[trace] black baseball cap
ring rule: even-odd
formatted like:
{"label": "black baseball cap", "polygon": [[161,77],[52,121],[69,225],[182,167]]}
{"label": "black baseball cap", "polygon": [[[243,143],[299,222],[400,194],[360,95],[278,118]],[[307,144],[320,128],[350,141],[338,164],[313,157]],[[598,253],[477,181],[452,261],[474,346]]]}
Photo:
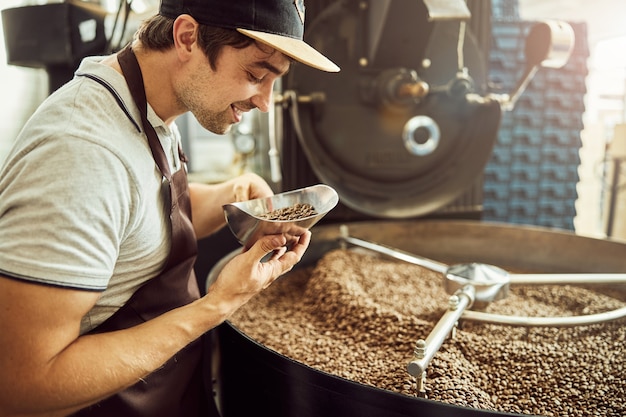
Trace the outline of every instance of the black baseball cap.
{"label": "black baseball cap", "polygon": [[166,17],[175,18],[182,14],[189,14],[200,24],[236,30],[256,40],[272,47],[290,57],[309,66],[328,72],[339,72],[339,67],[303,40],[305,11],[304,0],[161,0],[159,13]]}

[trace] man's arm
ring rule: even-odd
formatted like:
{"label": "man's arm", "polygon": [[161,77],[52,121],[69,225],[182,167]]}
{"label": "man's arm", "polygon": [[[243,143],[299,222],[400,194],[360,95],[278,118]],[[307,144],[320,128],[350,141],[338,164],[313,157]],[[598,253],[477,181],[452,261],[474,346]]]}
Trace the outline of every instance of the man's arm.
{"label": "man's arm", "polygon": [[98,401],[134,383],[163,364],[166,360],[212,325],[217,324],[226,313],[217,311],[198,318],[188,312],[192,307],[175,311],[129,330],[79,337],[80,318],[97,302],[98,293],[47,286],[0,277],[0,368],[0,415],[6,415],[58,411],[58,415],[64,415]]}
{"label": "man's arm", "polygon": [[[107,333],[79,336],[79,325],[82,317],[97,301],[98,293],[33,284],[0,276],[0,416],[63,416],[96,402],[135,383],[163,364],[178,351],[207,331],[224,321],[238,308],[288,270],[300,260],[311,239],[308,231],[291,250],[285,252],[285,237],[276,235],[263,237],[248,251],[237,256],[225,266],[217,280],[202,299],[164,314],[140,325],[128,329]],[[261,259],[269,252],[276,253],[269,261],[261,263]]]}
{"label": "man's arm", "polygon": [[224,204],[271,196],[273,193],[268,184],[258,175],[252,173],[248,173],[222,183],[216,184],[197,184],[193,183],[189,184],[192,213],[192,218],[197,238],[200,239],[213,233],[225,225],[225,219],[222,206]]}

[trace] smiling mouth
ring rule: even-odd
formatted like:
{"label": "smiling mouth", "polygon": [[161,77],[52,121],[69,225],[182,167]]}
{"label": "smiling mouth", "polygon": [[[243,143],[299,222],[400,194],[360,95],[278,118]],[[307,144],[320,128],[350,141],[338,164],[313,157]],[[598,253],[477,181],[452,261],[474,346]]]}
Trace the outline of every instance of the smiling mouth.
{"label": "smiling mouth", "polygon": [[241,121],[241,119],[244,113],[248,112],[257,107],[255,106],[251,106],[249,105],[244,107],[235,105],[236,104],[232,104],[231,106],[235,120],[237,122]]}
{"label": "smiling mouth", "polygon": [[243,110],[239,108],[234,105],[231,105],[232,112],[236,123],[240,121],[241,121],[242,115],[243,117],[244,110]]}

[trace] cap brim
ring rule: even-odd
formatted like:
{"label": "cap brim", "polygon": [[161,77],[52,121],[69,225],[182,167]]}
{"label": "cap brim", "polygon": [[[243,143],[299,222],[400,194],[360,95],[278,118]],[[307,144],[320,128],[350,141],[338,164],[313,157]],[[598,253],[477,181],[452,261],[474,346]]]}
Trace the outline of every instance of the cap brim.
{"label": "cap brim", "polygon": [[308,44],[301,40],[275,34],[239,28],[238,31],[254,39],[270,46],[290,57],[311,67],[328,72],[337,72],[341,70],[338,66]]}

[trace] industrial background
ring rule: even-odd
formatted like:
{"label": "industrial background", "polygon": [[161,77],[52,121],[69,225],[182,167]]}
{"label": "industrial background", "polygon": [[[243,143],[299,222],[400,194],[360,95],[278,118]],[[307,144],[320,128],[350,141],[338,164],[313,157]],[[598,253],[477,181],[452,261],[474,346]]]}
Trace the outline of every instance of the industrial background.
{"label": "industrial background", "polygon": [[[544,68],[536,74],[513,111],[504,113],[495,147],[482,177],[469,198],[481,201],[481,219],[559,228],[594,236],[626,237],[625,223],[620,215],[623,177],[617,164],[623,156],[624,92],[626,63],[613,52],[623,48],[626,32],[618,21],[625,11],[609,1],[598,2],[593,8],[579,1],[549,2],[526,0],[494,0],[490,1],[474,0],[467,3],[482,15],[490,15],[491,23],[476,31],[482,46],[488,48],[488,81],[491,92],[511,91],[524,68],[523,57],[524,38],[533,21],[549,18],[562,19],[571,23],[576,33],[575,49],[567,65],[561,69]],[[25,119],[48,94],[49,79],[44,68],[30,68],[6,64],[6,51],[0,49],[0,81],[4,92],[0,107],[5,116],[0,124],[0,160],[7,151]],[[192,170],[202,179],[213,181],[233,175],[233,162],[245,164],[242,169],[254,169],[265,174],[267,163],[257,152],[264,150],[263,137],[257,137],[256,156],[240,155],[232,145],[232,138],[216,138],[202,131],[194,123],[183,118],[180,124],[188,129],[190,146],[197,150]],[[320,0],[307,5],[307,14],[311,22],[331,1]],[[313,181],[301,174],[286,180],[285,188]],[[26,0],[4,0],[2,8],[38,3]],[[115,1],[104,2],[111,12],[115,11]],[[607,64],[607,56],[613,55],[613,63]],[[253,125],[243,129],[254,130]]]}

